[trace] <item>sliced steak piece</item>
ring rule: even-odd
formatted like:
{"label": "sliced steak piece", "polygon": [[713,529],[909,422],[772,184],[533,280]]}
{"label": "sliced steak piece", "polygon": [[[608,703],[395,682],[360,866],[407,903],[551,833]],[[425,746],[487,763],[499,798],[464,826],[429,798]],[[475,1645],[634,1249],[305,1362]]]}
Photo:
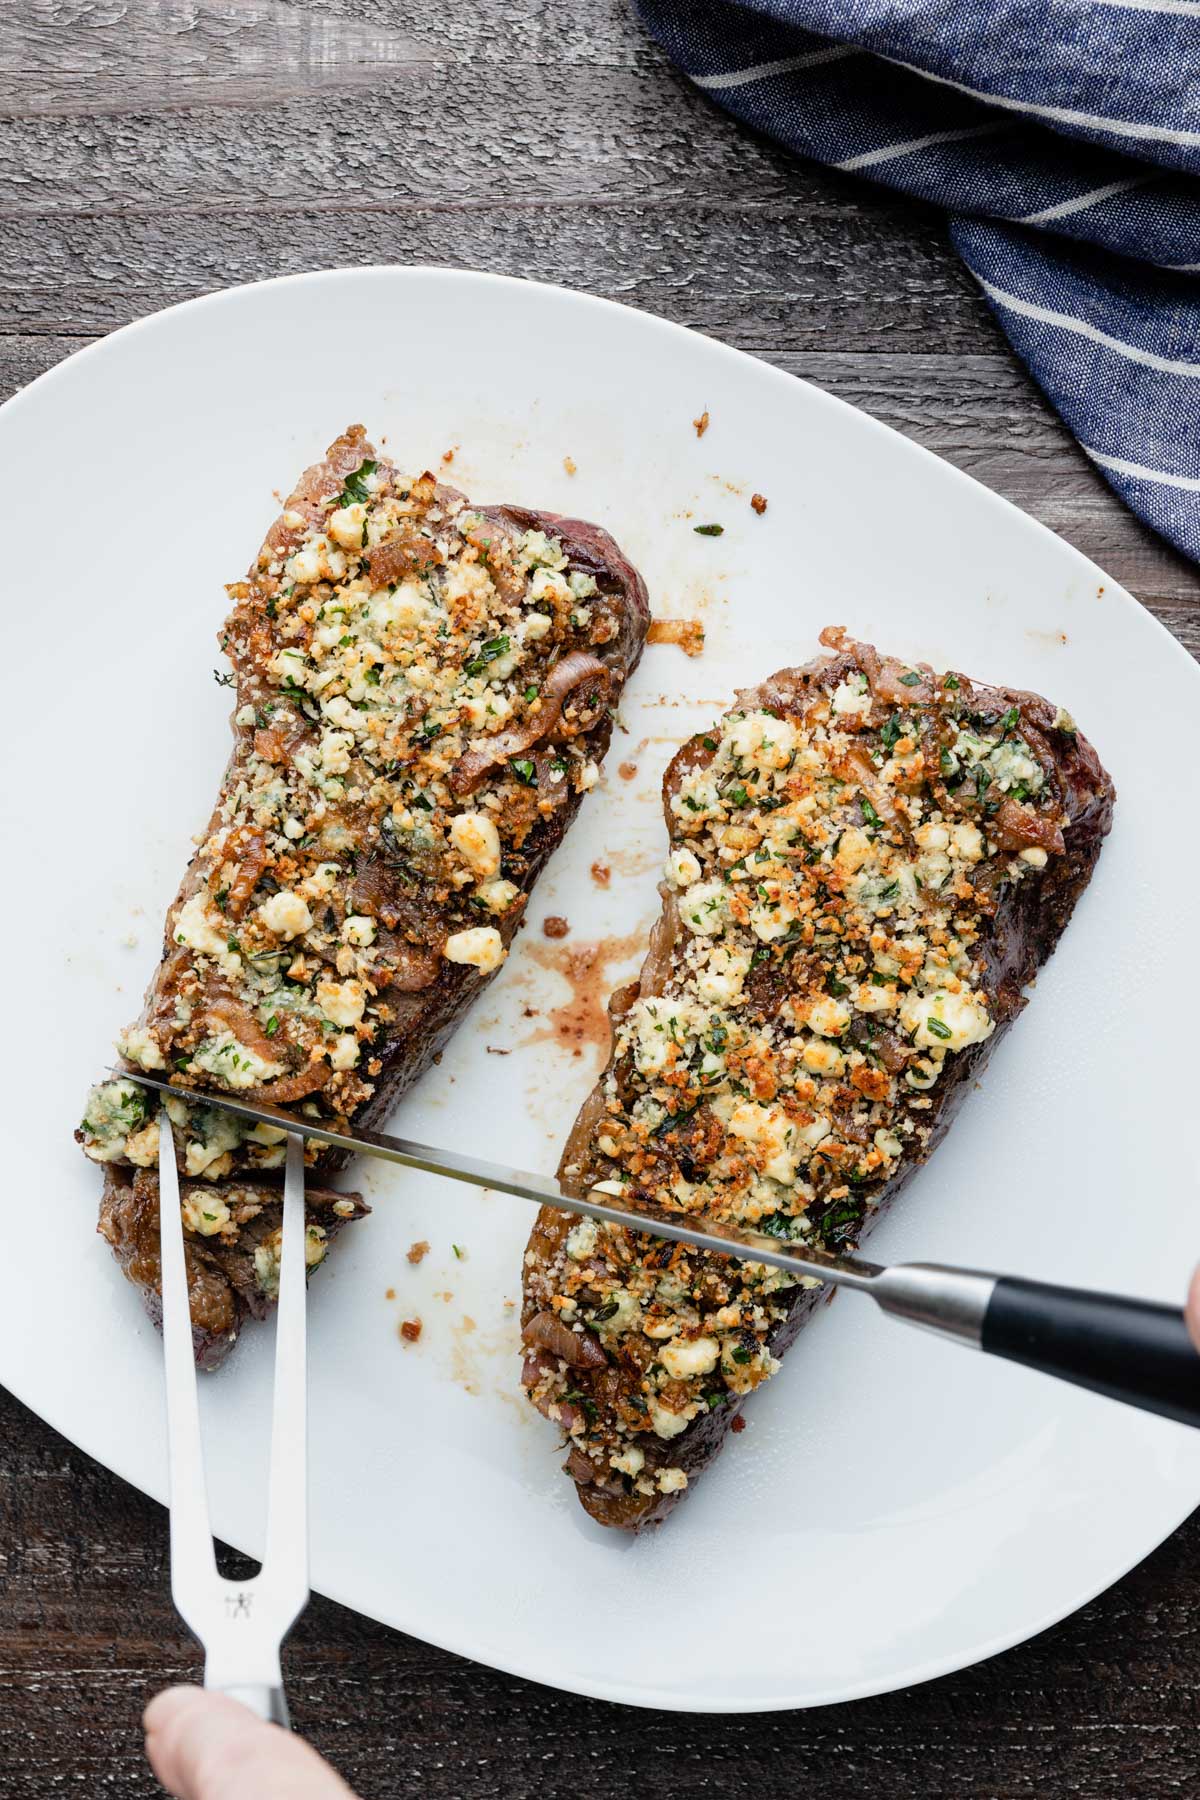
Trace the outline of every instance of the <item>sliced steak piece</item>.
{"label": "sliced steak piece", "polygon": [[[662,910],[639,981],[613,995],[611,1059],[575,1123],[558,1171],[570,1192],[591,1189],[756,1226],[782,1239],[835,1251],[853,1248],[935,1147],[998,1040],[1025,1004],[1024,987],[1050,955],[1091,875],[1113,815],[1114,785],[1067,713],[1040,697],[885,657],[832,628],[821,635],[832,654],[773,676],[677,753],[663,781],[669,842]],[[633,1531],[663,1519],[722,1445],[748,1394],[772,1373],[824,1291],[810,1279],[542,1211],[529,1241],[524,1270],[525,1385],[532,1403],[563,1430],[571,1446],[567,1467],[584,1508],[601,1523]]]}
{"label": "sliced steak piece", "polygon": [[[642,578],[599,526],[513,506],[476,507],[429,475],[405,476],[353,426],[300,479],[244,580],[229,588],[233,606],[220,637],[236,674],[233,751],[212,816],[167,919],[163,956],[139,1019],[118,1042],[127,1063],[214,1090],[212,1109],[171,1104],[182,1175],[214,1185],[259,1176],[283,1163],[281,1135],[241,1123],[218,1107],[222,1091],[292,1107],[329,1122],[378,1123],[430,1062],[507,955],[533,885],[597,778],[622,690],[641,653],[650,617]],[[111,1079],[93,1089],[77,1136],[88,1156],[110,1169],[155,1167],[158,1124],[132,1082]],[[343,1156],[308,1152],[318,1177],[341,1165]]]}
{"label": "sliced steak piece", "polygon": [[[283,1203],[282,1188],[266,1180],[242,1183],[184,1182],[180,1191],[193,1340],[197,1364],[208,1371],[217,1367],[231,1351],[246,1317],[265,1318],[277,1301]],[[161,1267],[159,1237],[159,1185],[157,1172],[111,1165],[106,1170],[98,1227],[129,1280],[139,1289],[151,1320],[161,1328]],[[365,1216],[370,1211],[358,1193],[341,1193],[310,1186],[306,1194],[306,1262],[310,1273],[324,1261],[329,1245],[345,1223]]]}

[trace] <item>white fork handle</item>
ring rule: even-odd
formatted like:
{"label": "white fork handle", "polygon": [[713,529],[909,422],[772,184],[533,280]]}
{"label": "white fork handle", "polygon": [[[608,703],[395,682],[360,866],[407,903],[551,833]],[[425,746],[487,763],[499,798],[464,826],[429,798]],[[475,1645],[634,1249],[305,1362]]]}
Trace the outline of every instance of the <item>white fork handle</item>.
{"label": "white fork handle", "polygon": [[263,1719],[287,1727],[289,1720],[280,1664],[280,1645],[308,1599],[307,1489],[306,1286],[303,1144],[297,1135],[288,1138],[280,1267],[266,1551],[260,1574],[245,1582],[225,1581],[216,1570],[206,1494],[175,1150],[169,1117],[165,1109],[159,1115],[160,1238],[169,1456],[172,1594],[178,1611],[205,1649],[205,1686],[232,1695]]}
{"label": "white fork handle", "polygon": [[304,1144],[297,1135],[288,1136],[276,1332],[267,1528],[263,1566],[258,1576],[242,1586],[226,1584],[225,1616],[219,1629],[206,1636],[205,1686],[226,1692],[266,1720],[288,1727],[289,1716],[280,1667],[280,1643],[308,1600],[306,1300]]}

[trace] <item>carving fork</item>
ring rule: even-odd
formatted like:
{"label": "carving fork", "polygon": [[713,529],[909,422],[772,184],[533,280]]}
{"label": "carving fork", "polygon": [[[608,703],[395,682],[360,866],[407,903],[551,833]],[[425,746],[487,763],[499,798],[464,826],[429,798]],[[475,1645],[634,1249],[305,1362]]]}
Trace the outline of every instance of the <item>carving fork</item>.
{"label": "carving fork", "polygon": [[162,1308],[168,1432],[171,1582],[174,1605],[205,1651],[204,1687],[227,1693],[267,1720],[288,1728],[290,1721],[281,1672],[280,1645],[308,1601],[306,1309],[305,1221],[303,1141],[298,1135],[288,1136],[282,1231],[265,1559],[259,1573],[248,1581],[229,1581],[217,1571],[208,1511],[175,1148],[166,1108],[159,1113],[159,1159]]}

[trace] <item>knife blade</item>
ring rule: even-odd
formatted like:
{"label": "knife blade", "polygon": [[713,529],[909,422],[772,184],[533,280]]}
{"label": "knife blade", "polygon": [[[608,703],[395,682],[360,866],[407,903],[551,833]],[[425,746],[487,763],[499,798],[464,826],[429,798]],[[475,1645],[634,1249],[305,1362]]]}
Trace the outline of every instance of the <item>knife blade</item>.
{"label": "knife blade", "polygon": [[493,1189],[568,1213],[727,1255],[734,1253],[785,1270],[865,1288],[881,1272],[878,1265],[836,1256],[813,1248],[793,1248],[777,1238],[707,1218],[685,1223],[679,1215],[639,1203],[637,1211],[621,1205],[606,1190],[592,1189],[582,1195],[570,1194],[554,1179],[363,1127],[351,1132],[338,1131],[321,1122],[267,1104],[246,1102],[229,1093],[195,1090],[179,1083],[160,1080],[137,1069],[112,1069],[113,1074],[189,1104],[224,1110],[255,1122],[271,1125],[325,1146],[374,1157],[483,1188]]}
{"label": "knife blade", "polygon": [[795,1245],[707,1217],[684,1223],[679,1216],[640,1202],[636,1210],[618,1204],[602,1185],[579,1195],[567,1192],[556,1180],[370,1129],[340,1131],[280,1108],[193,1089],[128,1068],[111,1070],[114,1075],[194,1105],[217,1108],[333,1148],[365,1154],[612,1225],[868,1293],[887,1315],[1130,1405],[1200,1428],[1200,1364],[1180,1308],[1138,1299],[928,1263],[882,1265]]}

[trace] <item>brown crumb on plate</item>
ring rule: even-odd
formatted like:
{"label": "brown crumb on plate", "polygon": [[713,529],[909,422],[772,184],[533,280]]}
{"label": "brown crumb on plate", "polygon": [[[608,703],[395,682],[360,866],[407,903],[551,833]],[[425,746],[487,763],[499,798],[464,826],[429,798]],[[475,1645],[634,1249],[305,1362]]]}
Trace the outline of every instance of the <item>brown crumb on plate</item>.
{"label": "brown crumb on plate", "polygon": [[697,657],[703,653],[705,641],[705,632],[703,624],[697,620],[656,619],[651,622],[647,637],[647,644],[673,644],[679,647],[690,657]]}
{"label": "brown crumb on plate", "polygon": [[752,509],[756,514],[761,516],[767,510],[768,502],[765,496],[757,492],[752,495],[750,503]]}
{"label": "brown crumb on plate", "polygon": [[407,1261],[414,1266],[419,1264],[430,1250],[429,1241],[421,1240],[413,1243],[407,1253]]}
{"label": "brown crumb on plate", "polygon": [[422,1331],[422,1320],[416,1319],[403,1321],[399,1328],[399,1334],[403,1342],[413,1344],[419,1341]]}
{"label": "brown crumb on plate", "polygon": [[568,476],[574,476],[577,471],[577,466],[571,456],[568,455],[563,458],[563,468]]}
{"label": "brown crumb on plate", "polygon": [[591,865],[591,876],[596,885],[606,889],[609,885],[611,880],[611,867],[598,860]]}
{"label": "brown crumb on plate", "polygon": [[542,929],[545,936],[552,939],[561,939],[567,936],[570,929],[568,919],[558,915],[549,915],[544,919]]}
{"label": "brown crumb on plate", "polygon": [[702,438],[708,428],[710,420],[709,412],[706,408],[699,417],[693,420],[693,423],[697,438]]}

